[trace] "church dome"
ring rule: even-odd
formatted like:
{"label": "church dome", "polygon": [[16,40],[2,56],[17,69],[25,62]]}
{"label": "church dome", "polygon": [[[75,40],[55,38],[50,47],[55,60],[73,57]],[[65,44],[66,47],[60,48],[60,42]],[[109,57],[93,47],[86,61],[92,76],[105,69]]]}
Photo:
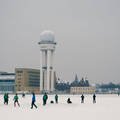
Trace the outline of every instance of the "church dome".
{"label": "church dome", "polygon": [[50,42],[54,42],[55,38],[55,37],[53,32],[49,30],[46,30],[41,33],[40,38],[41,42],[44,41]]}

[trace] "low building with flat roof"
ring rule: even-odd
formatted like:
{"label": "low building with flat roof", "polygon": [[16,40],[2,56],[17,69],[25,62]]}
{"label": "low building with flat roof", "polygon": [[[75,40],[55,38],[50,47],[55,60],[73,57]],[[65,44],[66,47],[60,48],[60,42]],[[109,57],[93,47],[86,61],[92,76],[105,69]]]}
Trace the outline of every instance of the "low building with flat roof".
{"label": "low building with flat roof", "polygon": [[0,75],[7,73],[6,74],[8,73],[6,72],[0,71]]}
{"label": "low building with flat roof", "polygon": [[95,87],[70,87],[70,93],[83,94],[94,94],[95,92]]}
{"label": "low building with flat roof", "polygon": [[14,92],[15,80],[15,73],[12,73],[2,72],[0,76],[0,91],[3,92],[10,91]]}

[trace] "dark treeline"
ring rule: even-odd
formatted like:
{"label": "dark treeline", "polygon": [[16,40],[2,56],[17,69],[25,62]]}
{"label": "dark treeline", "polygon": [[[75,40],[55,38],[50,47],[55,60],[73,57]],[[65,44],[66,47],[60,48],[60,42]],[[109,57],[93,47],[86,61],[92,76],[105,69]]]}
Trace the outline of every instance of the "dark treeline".
{"label": "dark treeline", "polygon": [[120,84],[115,84],[111,82],[108,84],[100,84],[102,85],[98,84],[97,83],[97,87],[102,88],[108,88],[112,89],[116,88],[120,89]]}

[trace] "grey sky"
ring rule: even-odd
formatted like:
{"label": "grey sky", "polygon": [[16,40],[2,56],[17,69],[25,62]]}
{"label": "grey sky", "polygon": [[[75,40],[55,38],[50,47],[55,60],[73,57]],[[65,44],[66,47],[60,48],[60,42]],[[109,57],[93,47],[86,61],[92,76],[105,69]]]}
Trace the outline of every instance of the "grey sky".
{"label": "grey sky", "polygon": [[75,74],[77,74],[79,80],[83,77],[87,76],[91,84],[96,83],[107,83],[111,82],[116,83],[120,83],[120,0],[0,0],[0,71],[14,72],[16,68],[27,68],[40,69],[40,54],[38,42],[40,41],[40,36],[41,32],[47,29],[51,30],[55,35],[55,40],[57,44],[55,52],[55,69],[58,77],[62,79],[71,81],[75,79]]}

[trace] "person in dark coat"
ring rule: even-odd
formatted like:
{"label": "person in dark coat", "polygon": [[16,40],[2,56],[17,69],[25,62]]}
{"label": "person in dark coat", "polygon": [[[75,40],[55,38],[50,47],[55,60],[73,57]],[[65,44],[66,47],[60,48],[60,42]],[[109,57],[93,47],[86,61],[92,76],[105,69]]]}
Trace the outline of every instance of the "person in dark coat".
{"label": "person in dark coat", "polygon": [[96,95],[94,93],[93,98],[93,103],[96,103]]}
{"label": "person in dark coat", "polygon": [[4,105],[6,103],[8,106],[8,100],[9,96],[7,95],[10,93],[5,93],[4,96]]}
{"label": "person in dark coat", "polygon": [[82,93],[81,99],[81,103],[84,103],[84,95]]}
{"label": "person in dark coat", "polygon": [[58,95],[56,93],[55,98],[56,103],[58,103]]}
{"label": "person in dark coat", "polygon": [[6,101],[8,106],[9,97],[9,93],[7,93],[7,100]]}
{"label": "person in dark coat", "polygon": [[46,104],[48,97],[46,93],[45,93],[43,97],[43,105],[47,105]]}
{"label": "person in dark coat", "polygon": [[22,97],[25,97],[25,94],[23,92]]}
{"label": "person in dark coat", "polygon": [[33,104],[37,109],[37,106],[35,104],[36,99],[35,98],[35,94],[33,93],[32,101],[31,105],[31,109],[33,109]]}
{"label": "person in dark coat", "polygon": [[4,105],[6,102],[6,92],[4,95]]}
{"label": "person in dark coat", "polygon": [[70,98],[68,98],[67,102],[68,104],[72,103],[70,100]]}

